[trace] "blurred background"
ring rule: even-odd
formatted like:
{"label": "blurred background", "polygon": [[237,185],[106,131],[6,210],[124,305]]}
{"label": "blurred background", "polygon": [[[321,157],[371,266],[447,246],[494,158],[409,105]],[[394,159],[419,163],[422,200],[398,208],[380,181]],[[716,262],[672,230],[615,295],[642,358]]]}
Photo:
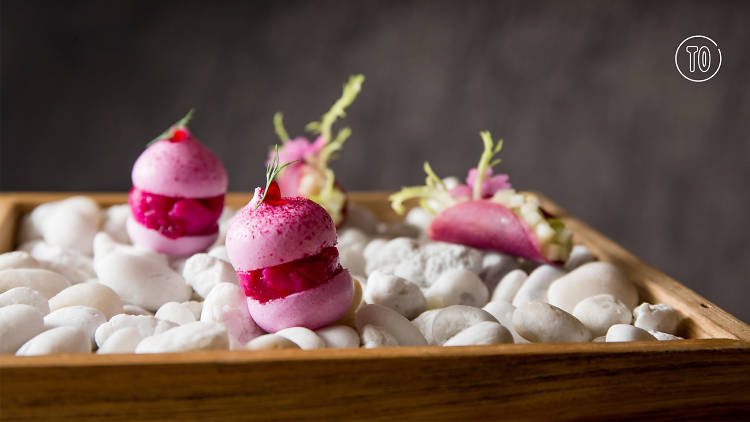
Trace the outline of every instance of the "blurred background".
{"label": "blurred background", "polygon": [[[230,190],[249,191],[264,181],[264,161],[268,147],[275,143],[272,114],[281,109],[291,136],[303,134],[304,123],[318,119],[340,94],[342,84],[351,73],[367,74],[364,90],[344,121],[354,132],[333,168],[348,190],[389,190],[423,182],[422,161],[429,160],[439,176],[464,175],[481,153],[480,129],[506,141],[498,171],[509,173],[516,188],[539,190],[631,251],[745,321],[750,321],[750,247],[748,243],[750,199],[750,2],[627,1],[278,1],[274,2],[136,1],[1,1],[0,186],[2,190],[45,190],[126,191],[130,186],[130,168],[146,143],[195,106],[191,131],[223,160],[230,174]],[[722,49],[723,63],[716,77],[705,83],[688,82],[675,69],[674,54],[679,42],[695,33],[710,36]]]}

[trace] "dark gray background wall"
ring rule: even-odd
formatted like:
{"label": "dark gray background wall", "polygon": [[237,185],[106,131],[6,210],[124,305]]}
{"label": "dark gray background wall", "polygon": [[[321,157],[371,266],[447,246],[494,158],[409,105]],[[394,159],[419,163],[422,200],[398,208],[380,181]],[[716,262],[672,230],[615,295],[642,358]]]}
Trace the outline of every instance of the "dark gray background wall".
{"label": "dark gray background wall", "polygon": [[[394,189],[423,181],[421,162],[428,159],[440,175],[464,175],[480,154],[479,130],[488,129],[506,141],[499,170],[509,172],[516,187],[540,190],[638,255],[745,320],[750,320],[750,248],[749,244],[750,176],[750,2],[438,1],[281,1],[271,2],[3,1],[0,187],[4,190],[127,190],[130,167],[146,143],[192,107],[197,109],[192,131],[221,157],[230,172],[230,189],[248,191],[262,182],[265,150],[276,141],[270,120],[274,111],[284,110],[288,129],[295,134],[329,108],[349,73],[366,73],[364,91],[346,118],[354,133],[334,167],[347,189]],[[705,34],[717,41],[725,59],[716,78],[700,85],[679,76],[673,63],[676,45],[692,34]]]}

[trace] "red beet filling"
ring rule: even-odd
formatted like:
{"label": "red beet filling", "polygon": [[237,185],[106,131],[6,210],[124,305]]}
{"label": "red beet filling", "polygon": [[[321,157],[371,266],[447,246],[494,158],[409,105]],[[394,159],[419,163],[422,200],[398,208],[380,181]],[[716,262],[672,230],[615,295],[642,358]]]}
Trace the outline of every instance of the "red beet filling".
{"label": "red beet filling", "polygon": [[177,198],[160,195],[141,190],[134,187],[129,194],[129,202],[133,218],[141,224],[151,229],[156,230],[166,237],[174,239],[184,236],[208,235],[214,233],[218,230],[217,221],[223,211],[224,201],[224,194],[208,198]]}
{"label": "red beet filling", "polygon": [[343,270],[338,261],[338,250],[334,247],[327,247],[316,255],[275,266],[247,272],[238,271],[237,275],[246,295],[262,303],[275,299],[280,298],[315,287],[328,281]]}

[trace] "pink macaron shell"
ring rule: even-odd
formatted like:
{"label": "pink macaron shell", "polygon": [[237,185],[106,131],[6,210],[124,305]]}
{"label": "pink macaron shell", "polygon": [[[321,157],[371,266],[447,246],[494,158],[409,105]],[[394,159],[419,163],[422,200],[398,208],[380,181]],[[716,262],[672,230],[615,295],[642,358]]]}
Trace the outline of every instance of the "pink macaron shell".
{"label": "pink macaron shell", "polygon": [[156,230],[151,229],[135,221],[132,216],[127,219],[126,225],[127,231],[131,239],[135,244],[146,247],[157,252],[175,256],[185,256],[204,251],[212,245],[218,236],[218,231],[214,233],[205,235],[184,236],[176,238],[170,238],[163,235]]}
{"label": "pink macaron shell", "polygon": [[152,193],[170,197],[204,198],[216,196],[226,192],[228,180],[226,171],[220,160],[207,148],[195,139],[192,135],[188,134],[184,141],[174,142],[164,139],[158,141],[144,151],[137,159],[132,170],[132,180],[135,187]]}
{"label": "pink macaron shell", "polygon": [[311,256],[319,253],[325,248],[335,246],[337,242],[337,234],[331,218],[324,208],[312,201],[303,197],[284,198],[278,203],[272,204],[262,203],[259,208],[255,209],[261,191],[257,188],[253,200],[234,217],[227,230],[226,245],[229,258],[236,271],[250,271],[282,264]]}
{"label": "pink macaron shell", "polygon": [[286,328],[299,326],[314,330],[333,323],[344,315],[350,306],[354,295],[353,280],[347,270],[343,270],[327,282],[316,287],[263,303],[251,298],[247,299],[249,311],[255,323],[269,333],[273,333]]}

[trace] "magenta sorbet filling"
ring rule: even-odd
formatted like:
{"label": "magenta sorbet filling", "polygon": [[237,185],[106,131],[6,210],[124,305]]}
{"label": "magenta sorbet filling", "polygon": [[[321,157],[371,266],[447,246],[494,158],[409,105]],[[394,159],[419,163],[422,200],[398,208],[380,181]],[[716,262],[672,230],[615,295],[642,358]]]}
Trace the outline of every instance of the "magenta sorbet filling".
{"label": "magenta sorbet filling", "polygon": [[338,261],[338,250],[334,247],[327,247],[316,255],[275,266],[247,272],[238,271],[237,275],[246,295],[262,303],[313,288],[328,281],[343,270]]}
{"label": "magenta sorbet filling", "polygon": [[139,223],[151,229],[156,230],[166,237],[174,239],[184,236],[208,235],[214,233],[218,230],[217,222],[223,210],[224,202],[224,194],[208,198],[175,198],[152,193],[133,187],[129,194],[129,202],[133,218]]}

